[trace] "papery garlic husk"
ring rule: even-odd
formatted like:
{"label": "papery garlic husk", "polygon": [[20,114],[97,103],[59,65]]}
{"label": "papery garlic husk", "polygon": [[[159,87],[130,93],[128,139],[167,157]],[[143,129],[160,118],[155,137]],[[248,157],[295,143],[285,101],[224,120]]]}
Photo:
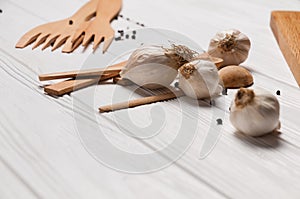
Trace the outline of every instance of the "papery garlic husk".
{"label": "papery garlic husk", "polygon": [[232,30],[227,30],[218,32],[211,40],[209,45],[208,52],[211,56],[216,57],[222,58],[223,62],[220,68],[224,66],[231,65],[238,65],[243,62],[247,59],[248,55],[251,45],[249,38],[244,34],[239,31],[240,30],[230,29]]}
{"label": "papery garlic husk", "polygon": [[179,86],[186,95],[194,99],[211,99],[220,94],[222,90],[222,86],[221,86],[217,68],[213,62],[204,60],[195,60],[188,63],[179,68]]}
{"label": "papery garlic husk", "polygon": [[272,94],[266,91],[261,89],[257,89],[253,90],[252,89],[240,88],[236,95],[234,100],[231,105],[230,110],[230,120],[234,127],[241,132],[247,135],[254,136],[259,136],[275,131],[280,128],[279,116],[280,108],[279,103],[276,97]]}
{"label": "papery garlic husk", "polygon": [[156,89],[169,86],[173,82],[176,77],[178,73],[177,71],[179,67],[191,60],[199,54],[197,52],[193,51],[186,47],[181,45],[172,45],[171,48],[165,48],[161,46],[147,46],[141,47],[134,51],[131,55],[126,65],[122,70],[120,74],[122,78],[130,80],[140,86],[151,89]]}

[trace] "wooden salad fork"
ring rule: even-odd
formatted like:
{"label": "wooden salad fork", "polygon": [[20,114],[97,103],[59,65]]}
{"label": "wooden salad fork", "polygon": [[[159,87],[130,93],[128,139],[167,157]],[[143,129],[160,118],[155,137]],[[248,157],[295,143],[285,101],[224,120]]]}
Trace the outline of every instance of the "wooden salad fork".
{"label": "wooden salad fork", "polygon": [[122,5],[122,0],[99,0],[98,3],[97,8],[96,15],[95,19],[88,24],[83,24],[78,28],[76,32],[73,36],[72,38],[72,42],[75,42],[81,36],[85,37],[84,38],[82,42],[83,46],[87,47],[92,39],[94,39],[93,49],[95,50],[98,47],[102,40],[104,40],[103,53],[107,50],[114,38],[115,31],[112,28],[110,24],[111,20],[112,20],[117,16],[121,9]]}
{"label": "wooden salad fork", "polygon": [[33,49],[43,44],[42,51],[53,44],[52,51],[58,48],[64,44],[63,52],[71,52],[79,45],[83,38],[79,37],[77,41],[73,40],[71,43],[71,37],[76,31],[79,26],[83,24],[88,24],[91,18],[96,15],[96,9],[98,4],[98,0],[91,0],[83,6],[72,16],[63,20],[61,20],[44,24],[32,29],[22,36],[16,45],[16,48],[23,48],[33,43],[34,43],[32,49]]}

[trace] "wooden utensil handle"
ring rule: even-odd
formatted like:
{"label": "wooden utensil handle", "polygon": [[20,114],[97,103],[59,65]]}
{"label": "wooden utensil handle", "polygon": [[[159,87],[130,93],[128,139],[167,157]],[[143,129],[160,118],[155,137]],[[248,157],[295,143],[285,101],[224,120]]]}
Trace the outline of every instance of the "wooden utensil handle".
{"label": "wooden utensil handle", "polygon": [[76,22],[77,20],[81,21],[83,20],[87,21],[92,16],[96,14],[97,7],[98,3],[99,0],[91,0],[85,4],[68,19],[73,20],[73,22]]}
{"label": "wooden utensil handle", "polygon": [[[99,0],[98,2],[96,18],[100,19],[101,18],[102,20],[110,22],[113,18],[115,18],[118,13],[120,12],[122,5],[122,0]],[[100,15],[100,18],[99,17]]]}
{"label": "wooden utensil handle", "polygon": [[111,105],[103,106],[99,108],[99,112],[101,113],[113,111],[118,110],[135,107],[138,106],[153,103],[161,101],[169,100],[175,98],[183,96],[185,94],[181,91],[176,91],[170,93],[159,95],[151,96],[138,99],[136,99],[126,102],[119,103]]}
{"label": "wooden utensil handle", "polygon": [[62,72],[45,74],[39,75],[39,80],[42,81],[50,80],[67,78],[86,77],[99,76],[111,73],[119,73],[124,66],[126,65],[127,61],[125,61],[117,64],[115,64],[105,68],[93,69],[74,71]]}

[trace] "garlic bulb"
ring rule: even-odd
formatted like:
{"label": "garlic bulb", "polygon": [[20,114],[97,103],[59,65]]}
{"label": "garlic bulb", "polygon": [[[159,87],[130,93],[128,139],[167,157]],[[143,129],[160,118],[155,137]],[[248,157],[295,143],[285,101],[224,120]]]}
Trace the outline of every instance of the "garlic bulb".
{"label": "garlic bulb", "polygon": [[140,86],[151,89],[155,89],[169,86],[173,82],[176,77],[178,73],[177,71],[179,67],[191,60],[199,54],[197,52],[193,51],[186,47],[181,45],[172,45],[171,49],[164,48],[160,46],[147,46],[139,48],[132,53],[130,57],[126,66],[122,70],[120,74],[122,78],[130,80]]}
{"label": "garlic bulb", "polygon": [[279,103],[276,97],[270,93],[266,91],[259,89],[251,90],[253,89],[240,88],[236,95],[234,100],[230,108],[230,120],[234,127],[241,132],[251,136],[260,136],[271,132],[280,128],[279,115]]}
{"label": "garlic bulb", "polygon": [[222,58],[223,60],[221,67],[229,65],[238,65],[243,62],[245,61],[248,56],[249,51],[251,44],[249,38],[244,34],[237,30],[233,29],[229,30],[223,31],[217,33],[214,38],[212,38],[209,45],[208,52],[211,56],[216,57]]}
{"label": "garlic bulb", "polygon": [[208,98],[209,99],[217,95],[222,91],[222,87],[219,79],[218,71],[214,63],[210,61],[200,60],[195,60],[188,63],[179,68],[179,86],[187,96],[196,99],[204,99]]}

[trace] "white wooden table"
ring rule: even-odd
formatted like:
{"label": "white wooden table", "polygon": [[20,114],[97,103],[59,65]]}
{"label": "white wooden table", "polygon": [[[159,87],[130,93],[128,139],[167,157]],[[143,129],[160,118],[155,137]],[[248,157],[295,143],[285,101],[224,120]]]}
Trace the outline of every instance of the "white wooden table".
{"label": "white wooden table", "polygon": [[[79,102],[74,98],[84,96],[85,92],[95,88],[95,86],[56,99],[43,94],[42,83],[37,80],[37,75],[41,73],[69,70],[79,68],[91,53],[91,48],[84,51],[80,48],[72,54],[62,54],[59,50],[52,53],[49,49],[42,52],[39,48],[33,51],[28,47],[21,50],[13,47],[22,34],[36,25],[68,17],[83,4],[85,0],[54,0],[50,1],[30,0],[1,0],[0,27],[0,94],[1,98],[0,113],[0,199],[32,198],[173,198],[300,198],[300,134],[299,129],[300,91],[280,51],[269,27],[270,10],[300,10],[300,3],[296,0],[285,1],[259,0],[248,1],[220,0],[166,0],[162,1],[144,0],[124,0],[121,14],[132,20],[120,19],[113,23],[115,29],[138,28],[132,21],[144,23],[148,27],[166,28],[184,34],[206,49],[210,39],[217,31],[230,28],[239,29],[250,37],[253,45],[248,60],[243,65],[253,72],[255,85],[275,93],[279,89],[281,94],[278,98],[281,104],[282,135],[270,135],[259,138],[250,138],[237,133],[228,120],[228,108],[235,91],[231,91],[216,102],[215,110],[222,112],[223,125],[221,129],[221,136],[212,151],[205,158],[199,159],[200,150],[206,138],[209,127],[213,126],[215,114],[210,106],[197,106],[184,97],[182,102],[186,109],[184,114],[192,120],[198,122],[195,139],[188,149],[178,160],[167,166],[152,172],[142,172],[138,174],[130,174],[125,170],[119,171],[99,162],[88,146],[84,146],[84,141],[78,132],[78,123],[90,126],[85,135],[91,135],[94,128],[100,125],[106,138],[117,147],[130,153],[149,153],[168,145],[177,135],[172,131],[179,127],[169,122],[182,114],[176,101],[164,102],[136,108],[129,111],[138,127],[151,123],[150,109],[157,107],[164,108],[166,120],[165,128],[160,135],[147,140],[135,139],[122,133],[119,127],[123,127],[129,132],[130,128],[122,118],[113,119],[112,114],[100,115],[95,109],[91,112],[83,108],[76,114],[74,110]],[[94,108],[110,102],[112,85],[97,86],[94,97]],[[137,163],[127,159],[122,163],[124,167],[128,166],[132,169],[138,169]],[[157,158],[162,160],[169,159],[164,154],[158,154]],[[94,147],[104,146],[104,140],[95,140],[100,144]],[[107,157],[115,155],[110,151],[104,151]],[[154,118],[160,118],[159,111],[153,113]],[[174,147],[171,152],[177,153],[178,148]],[[145,165],[154,163],[146,159]]]}

